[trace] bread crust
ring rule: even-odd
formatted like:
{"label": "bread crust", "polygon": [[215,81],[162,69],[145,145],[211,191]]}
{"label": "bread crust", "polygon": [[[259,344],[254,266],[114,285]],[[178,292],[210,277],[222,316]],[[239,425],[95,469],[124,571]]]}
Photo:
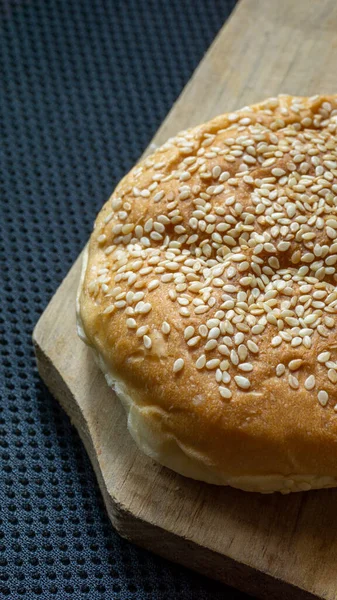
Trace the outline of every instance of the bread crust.
{"label": "bread crust", "polygon": [[337,96],[298,98],[283,95],[213,120],[174,137],[126,175],[98,215],[88,247],[78,294],[77,315],[80,336],[91,346],[110,386],[116,391],[128,413],[128,427],[139,447],[156,461],[184,475],[213,483],[254,491],[295,491],[337,485],[337,419],[336,408],[337,356],[336,315],[337,207]]}

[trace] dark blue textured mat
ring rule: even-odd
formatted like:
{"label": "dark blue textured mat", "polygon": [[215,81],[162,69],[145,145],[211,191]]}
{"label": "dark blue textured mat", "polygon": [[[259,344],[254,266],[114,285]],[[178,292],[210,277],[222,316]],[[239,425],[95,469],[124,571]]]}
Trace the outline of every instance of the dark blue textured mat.
{"label": "dark blue textured mat", "polygon": [[1,288],[0,325],[0,598],[87,599],[153,600],[243,598],[240,594],[135,547],[119,537],[113,530],[107,517],[90,463],[76,433],[65,415],[40,381],[35,365],[31,341],[33,326],[86,241],[96,213],[123,174],[131,167],[148,143],[234,5],[234,0],[152,0],[147,1],[79,0],[0,0],[0,266]]}

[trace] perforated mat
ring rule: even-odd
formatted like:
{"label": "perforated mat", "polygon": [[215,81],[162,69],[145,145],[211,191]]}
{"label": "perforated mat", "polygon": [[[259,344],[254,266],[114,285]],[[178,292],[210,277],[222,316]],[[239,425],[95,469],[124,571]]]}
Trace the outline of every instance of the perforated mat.
{"label": "perforated mat", "polygon": [[1,285],[0,329],[0,597],[58,599],[141,599],[166,600],[179,599],[244,598],[238,593],[135,547],[119,537],[109,522],[92,469],[81,442],[66,416],[40,380],[35,365],[31,340],[33,326],[87,240],[95,215],[118,181],[141,154],[234,5],[234,0],[149,0],[145,1],[81,0],[0,0],[0,263]]}

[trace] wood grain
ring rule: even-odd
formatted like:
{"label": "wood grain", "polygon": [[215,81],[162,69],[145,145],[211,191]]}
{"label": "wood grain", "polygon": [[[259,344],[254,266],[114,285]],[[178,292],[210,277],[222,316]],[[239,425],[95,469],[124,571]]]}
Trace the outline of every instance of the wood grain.
{"label": "wood grain", "polygon": [[[33,336],[40,374],[67,412],[78,430],[92,461],[112,523],[123,536],[168,558],[186,565],[262,598],[302,598],[337,599],[335,560],[337,553],[337,490],[283,496],[263,496],[202,484],[186,479],[160,467],[138,452],[127,432],[123,410],[94,364],[89,350],[77,338],[75,328],[75,296],[80,266],[79,257],[37,324]],[[213,116],[282,92],[303,95],[337,92],[337,4],[335,0],[241,0],[153,140],[154,144],[160,144],[179,130],[206,120]]]}

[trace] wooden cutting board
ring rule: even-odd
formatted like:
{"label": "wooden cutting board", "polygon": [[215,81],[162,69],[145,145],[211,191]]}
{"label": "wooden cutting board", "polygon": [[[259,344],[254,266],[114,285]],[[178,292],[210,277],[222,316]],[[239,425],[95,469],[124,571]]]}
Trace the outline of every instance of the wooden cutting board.
{"label": "wooden cutting board", "polygon": [[[80,268],[79,257],[37,324],[33,335],[40,375],[67,412],[80,434],[93,464],[112,523],[121,535],[155,552],[262,598],[314,598],[337,599],[337,575],[335,569],[337,554],[337,490],[300,494],[263,496],[202,484],[182,477],[157,465],[138,451],[127,431],[123,410],[95,365],[90,352],[77,337],[75,327],[75,297]],[[220,33],[155,137],[154,144],[160,144],[177,131],[225,112],[279,93],[306,95],[337,92],[337,0],[242,0]]]}

